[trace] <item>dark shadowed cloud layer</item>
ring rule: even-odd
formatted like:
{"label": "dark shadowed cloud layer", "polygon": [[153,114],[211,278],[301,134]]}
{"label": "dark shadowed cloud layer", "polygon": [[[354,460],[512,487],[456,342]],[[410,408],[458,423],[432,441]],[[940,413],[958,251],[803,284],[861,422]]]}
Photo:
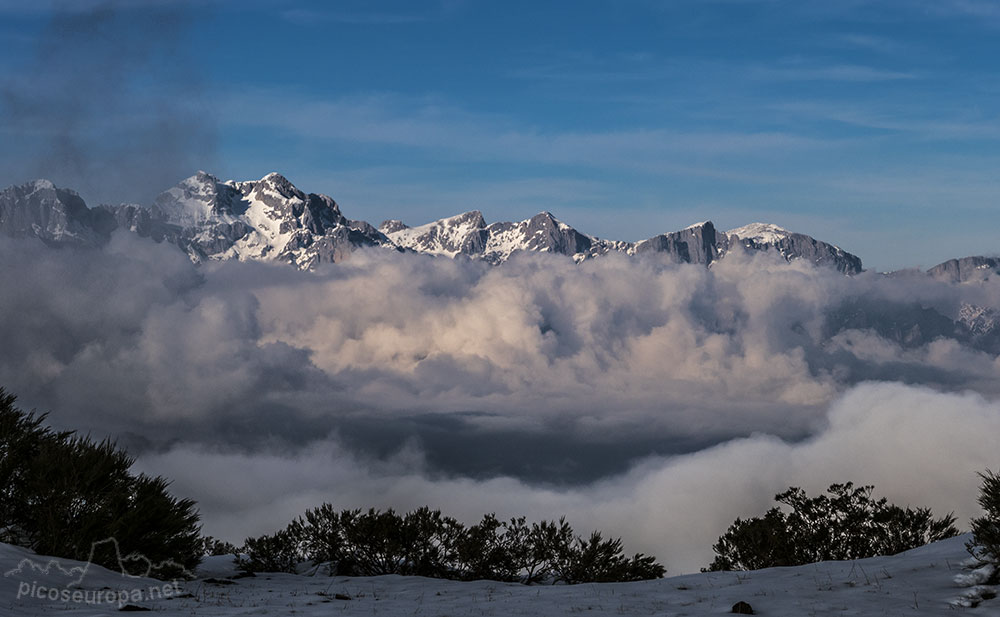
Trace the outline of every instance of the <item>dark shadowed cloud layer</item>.
{"label": "dark shadowed cloud layer", "polygon": [[207,532],[234,539],[275,529],[305,508],[328,500],[343,507],[432,505],[471,519],[487,511],[552,518],[565,514],[581,528],[602,527],[624,536],[631,549],[657,553],[675,572],[708,563],[711,543],[736,516],[762,512],[773,494],[794,483],[816,490],[836,481],[871,482],[893,500],[974,514],[976,471],[997,464],[993,439],[1000,424],[1000,365],[988,346],[953,326],[962,303],[1000,307],[1000,284],[951,285],[923,277],[845,276],[764,255],[728,257],[711,268],[610,257],[578,265],[558,256],[520,254],[502,267],[412,255],[359,252],[348,262],[310,272],[259,263],[214,263],[198,269],[174,248],[118,232],[104,251],[53,250],[33,241],[0,240],[0,315],[0,383],[20,396],[22,405],[51,411],[53,425],[115,435],[139,457],[141,469],[175,479],[174,489],[201,502]]}

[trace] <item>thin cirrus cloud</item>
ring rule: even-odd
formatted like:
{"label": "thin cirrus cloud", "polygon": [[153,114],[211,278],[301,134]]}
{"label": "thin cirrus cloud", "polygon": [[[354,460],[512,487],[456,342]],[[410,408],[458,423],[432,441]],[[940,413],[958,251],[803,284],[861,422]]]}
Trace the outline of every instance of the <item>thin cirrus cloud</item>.
{"label": "thin cirrus cloud", "polygon": [[855,33],[846,33],[835,36],[830,44],[843,45],[859,49],[872,51],[890,56],[911,55],[915,52],[914,46],[899,41],[889,36]]}
{"label": "thin cirrus cloud", "polygon": [[664,159],[692,155],[733,155],[749,153],[780,153],[841,147],[850,141],[834,138],[822,138],[772,131],[724,132],[687,132],[662,128],[643,128],[597,132],[563,130],[546,132],[525,128],[512,119],[497,115],[475,113],[437,101],[415,101],[390,95],[333,100],[288,99],[287,93],[244,94],[225,105],[227,112],[220,115],[234,125],[266,126],[295,132],[305,137],[394,146],[442,150],[489,159],[630,167],[662,163]]}
{"label": "thin cirrus cloud", "polygon": [[1000,130],[990,117],[984,116],[983,112],[961,107],[942,106],[933,116],[902,103],[894,105],[880,104],[833,104],[816,101],[772,103],[769,108],[806,119],[836,122],[857,127],[896,132],[927,140],[960,140],[979,141],[1000,139]]}
{"label": "thin cirrus cloud", "polygon": [[294,24],[302,26],[314,26],[318,24],[331,23],[362,25],[386,25],[409,24],[424,22],[432,18],[431,16],[412,13],[364,12],[357,12],[330,10],[321,10],[297,8],[283,11],[281,15],[282,19]]}
{"label": "thin cirrus cloud", "polygon": [[307,3],[297,3],[288,8],[283,6],[277,8],[281,19],[300,27],[320,27],[339,24],[354,26],[392,27],[443,21],[461,12],[463,3],[459,0],[436,0],[418,5],[413,3],[401,3],[398,7],[388,3],[374,4],[369,2]]}
{"label": "thin cirrus cloud", "polygon": [[832,81],[855,82],[881,82],[918,79],[921,75],[913,72],[882,69],[869,66],[841,64],[843,65],[819,66],[754,66],[748,72],[748,76],[752,79],[778,81]]}
{"label": "thin cirrus cloud", "polygon": [[[995,3],[988,0],[949,0],[944,2],[922,2],[923,6],[928,7],[927,11],[937,14],[952,16],[961,16],[979,19],[1000,20],[1000,7]],[[1000,23],[997,20],[992,23]]]}

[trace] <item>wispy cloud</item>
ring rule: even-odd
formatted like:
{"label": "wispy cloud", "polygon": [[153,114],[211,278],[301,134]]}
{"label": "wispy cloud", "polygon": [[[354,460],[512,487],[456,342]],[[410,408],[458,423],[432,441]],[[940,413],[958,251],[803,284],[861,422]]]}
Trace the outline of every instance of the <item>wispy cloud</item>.
{"label": "wispy cloud", "polygon": [[753,79],[780,81],[833,81],[856,82],[873,82],[907,80],[918,79],[920,75],[912,72],[888,70],[867,66],[859,65],[842,64],[827,66],[803,67],[761,66],[751,67],[748,76]]}
{"label": "wispy cloud", "polygon": [[327,10],[296,8],[282,11],[281,18],[296,25],[307,26],[334,23],[361,25],[386,25],[407,24],[423,22],[430,20],[432,16],[425,14],[407,13],[371,12],[355,12],[332,9]]}
{"label": "wispy cloud", "polygon": [[846,33],[834,37],[832,41],[834,45],[875,52],[880,54],[896,56],[913,53],[913,46],[888,36],[854,33]]}
{"label": "wispy cloud", "polygon": [[267,126],[309,138],[438,150],[483,160],[500,160],[607,167],[658,172],[671,168],[684,173],[694,173],[699,167],[691,164],[691,157],[714,157],[751,154],[755,156],[840,147],[846,140],[821,138],[776,131],[683,131],[658,127],[589,132],[533,129],[505,116],[476,113],[438,101],[409,99],[391,95],[321,100],[279,93],[244,93],[226,103],[228,121],[237,125]]}
{"label": "wispy cloud", "polygon": [[901,102],[894,105],[849,103],[835,104],[811,101],[803,102],[775,103],[771,106],[777,110],[811,119],[832,121],[859,127],[911,134],[922,139],[949,140],[1000,140],[1000,125],[995,117],[986,117],[967,108],[951,108],[944,106],[936,108],[933,116],[928,116],[922,108],[914,109]]}
{"label": "wispy cloud", "polygon": [[693,60],[682,63],[678,59],[665,58],[646,52],[617,53],[599,56],[590,52],[578,51],[557,51],[545,50],[536,54],[536,61],[527,63],[508,72],[506,76],[517,79],[544,81],[615,82],[643,82],[663,80],[675,77],[681,71],[691,71]]}
{"label": "wispy cloud", "polygon": [[304,5],[289,8],[279,7],[278,13],[281,19],[300,26],[318,26],[332,24],[387,26],[413,24],[440,21],[461,13],[463,6],[463,0],[433,0],[429,2],[415,3],[401,3],[384,9],[385,3],[353,2],[308,3]]}
{"label": "wispy cloud", "polygon": [[933,11],[940,13],[963,16],[968,16],[978,18],[1000,19],[1000,4],[992,0],[943,0],[923,3],[933,7]]}

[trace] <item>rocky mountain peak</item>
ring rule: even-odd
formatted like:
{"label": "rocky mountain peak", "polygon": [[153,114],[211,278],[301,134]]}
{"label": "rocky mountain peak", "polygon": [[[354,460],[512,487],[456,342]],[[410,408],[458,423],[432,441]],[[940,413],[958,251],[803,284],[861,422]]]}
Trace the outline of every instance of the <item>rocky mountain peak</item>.
{"label": "rocky mountain peak", "polygon": [[713,234],[717,232],[713,222],[709,220],[704,221],[692,224],[686,227],[680,231],[702,232],[709,231]]}
{"label": "rocky mountain peak", "polygon": [[200,170],[193,175],[180,181],[173,187],[166,192],[177,190],[182,192],[188,197],[202,197],[209,198],[215,196],[219,189],[220,181],[215,175]]}
{"label": "rocky mountain peak", "polygon": [[153,208],[158,218],[181,227],[194,227],[209,221],[221,219],[228,220],[241,213],[241,208],[237,207],[240,199],[239,193],[232,187],[223,183],[215,176],[200,170],[194,175],[183,180],[155,198]]}
{"label": "rocky mountain peak", "polygon": [[787,260],[804,259],[816,265],[831,266],[846,274],[857,274],[863,270],[860,258],[834,245],[820,241],[808,235],[793,232],[773,224],[757,222],[725,232],[727,250],[739,247],[751,251],[776,251]]}
{"label": "rocky mountain peak", "polygon": [[50,180],[39,179],[8,187],[0,192],[0,234],[15,237],[36,237],[47,243],[55,245],[99,246],[106,240],[114,226],[113,216],[102,210],[90,210],[76,191],[56,187]]}
{"label": "rocky mountain peak", "polygon": [[402,248],[420,252],[453,257],[460,255],[475,256],[481,253],[487,236],[485,219],[480,211],[474,210],[416,227],[410,227],[399,221],[387,221],[381,226],[381,230],[393,243]]}
{"label": "rocky mountain peak", "polygon": [[[46,179],[35,179],[37,180],[30,181],[21,186],[23,189],[31,193],[43,190],[56,190],[55,185],[50,181]],[[76,192],[69,189],[62,189],[67,192],[74,193]]]}
{"label": "rocky mountain peak", "polygon": [[378,227],[379,231],[385,234],[389,234],[398,231],[409,229],[409,226],[397,219],[389,219],[383,221]]}
{"label": "rocky mountain peak", "polygon": [[570,228],[569,226],[561,222],[550,212],[543,211],[529,218],[526,223],[535,226],[543,226],[549,228]]}
{"label": "rocky mountain peak", "polygon": [[741,239],[755,242],[759,244],[774,244],[793,233],[785,229],[776,225],[768,223],[755,222],[726,232],[727,236],[737,236]]}
{"label": "rocky mountain peak", "polygon": [[16,196],[20,199],[28,199],[32,200],[58,202],[78,211],[80,207],[87,208],[78,193],[71,189],[57,187],[54,183],[46,179],[35,179],[19,185],[15,185],[5,188],[1,193],[11,196]]}
{"label": "rocky mountain peak", "polygon": [[306,194],[293,185],[287,178],[276,172],[271,172],[263,177],[260,181],[256,182],[252,191],[262,198],[276,198],[287,200],[306,200]]}
{"label": "rocky mountain peak", "polygon": [[679,231],[661,234],[639,242],[627,248],[626,252],[637,254],[666,253],[676,262],[683,263],[692,263],[708,265],[719,259],[724,254],[728,247],[728,239],[726,235],[717,233],[713,223],[709,221],[704,221],[689,226]]}
{"label": "rocky mountain peak", "polygon": [[477,228],[481,228],[486,227],[486,221],[480,210],[471,210],[449,218],[450,219],[444,219],[455,225],[465,225]]}

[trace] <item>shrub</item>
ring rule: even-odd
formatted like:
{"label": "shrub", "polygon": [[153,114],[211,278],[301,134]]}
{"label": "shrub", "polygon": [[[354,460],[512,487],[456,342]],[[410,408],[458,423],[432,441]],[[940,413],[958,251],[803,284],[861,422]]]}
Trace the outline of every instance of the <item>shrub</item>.
{"label": "shrub", "polygon": [[972,555],[982,562],[992,564],[997,567],[1000,573],[1000,475],[987,471],[980,475],[983,481],[979,498],[979,503],[985,511],[985,516],[973,519],[971,523],[973,537],[971,541],[967,543],[967,548]]}
{"label": "shrub", "polygon": [[296,573],[298,564],[303,561],[299,546],[299,540],[293,531],[286,529],[271,535],[265,535],[255,538],[247,538],[235,559],[235,563],[239,569],[245,572],[273,572]]}
{"label": "shrub", "polygon": [[717,556],[709,568],[710,571],[727,570],[755,570],[782,564],[796,563],[791,538],[786,529],[786,518],[780,510],[773,508],[762,517],[756,517],[745,520],[737,518],[725,535],[720,538],[713,548]]}
{"label": "shrub", "polygon": [[464,528],[459,522],[450,517],[442,516],[441,512],[423,507],[405,515],[402,521],[406,539],[409,544],[406,552],[404,574],[440,578],[453,578],[458,567],[459,555],[459,544],[463,536]]}
{"label": "shrub", "polygon": [[629,560],[625,570],[624,575],[620,580],[629,582],[656,579],[664,577],[667,569],[657,562],[655,556],[638,553],[632,556]]}
{"label": "shrub", "polygon": [[342,513],[341,521],[345,543],[350,549],[349,555],[353,560],[356,575],[371,576],[404,573],[410,537],[402,523],[402,519],[392,509],[382,512],[372,508],[366,512],[354,511]]}
{"label": "shrub", "polygon": [[457,568],[457,543],[465,530],[457,521],[424,507],[401,516],[392,511],[335,510],[331,504],[324,504],[308,511],[286,528],[298,539],[302,556],[317,565],[326,565],[331,574],[354,575],[402,574],[445,578]]}
{"label": "shrub", "polygon": [[[290,524],[287,529],[299,540],[299,547],[303,557],[317,564],[328,564],[332,567],[331,574],[353,575],[353,571],[342,563],[346,555],[341,524],[341,514],[329,504],[323,504],[321,507],[309,510],[301,517]],[[339,563],[342,571],[336,571]]]}
{"label": "shrub", "polygon": [[483,580],[514,581],[518,579],[518,569],[514,554],[516,549],[508,544],[506,536],[506,523],[500,521],[491,513],[484,516],[480,523],[465,530],[460,535],[457,545],[458,568],[461,572],[460,577],[466,580]]}
{"label": "shrub", "polygon": [[935,520],[927,508],[901,508],[882,499],[872,499],[873,486],[856,487],[851,483],[830,485],[826,495],[809,498],[802,489],[793,487],[775,496],[775,500],[789,509],[772,508],[764,516],[743,520],[738,518],[712,548],[717,556],[707,570],[750,570],[770,567],[800,565],[827,560],[849,560],[897,553],[958,534],[952,514]]}
{"label": "shrub", "polygon": [[542,528],[545,522],[527,525],[525,517],[513,518],[505,524],[504,539],[507,546],[507,552],[513,564],[513,568],[517,575],[516,581],[526,584],[540,583],[550,578],[551,574],[551,561],[542,539],[543,535]]}
{"label": "shrub", "polygon": [[202,536],[200,540],[201,546],[201,552],[203,556],[210,556],[237,555],[239,550],[236,546],[229,542],[220,540],[211,536]]}
{"label": "shrub", "polygon": [[531,540],[533,544],[532,550],[541,560],[541,571],[539,575],[544,580],[548,580],[553,583],[561,582],[570,583],[574,580],[574,558],[573,545],[575,538],[574,531],[563,517],[558,522],[550,521],[542,521],[533,525]]}
{"label": "shrub", "polygon": [[653,558],[638,554],[630,559],[623,556],[620,539],[604,540],[598,531],[587,540],[577,537],[563,518],[558,523],[543,521],[529,526],[523,517],[501,522],[493,513],[485,515],[479,523],[467,528],[454,519],[426,507],[401,515],[391,510],[335,510],[329,503],[308,511],[277,534],[248,539],[235,563],[244,571],[273,571],[294,572],[298,563],[307,559],[317,566],[325,565],[330,574],[371,576],[389,574],[414,575],[461,580],[483,579],[531,584],[548,581],[569,583],[642,580],[662,577],[665,571]]}
{"label": "shrub", "polygon": [[68,438],[72,433],[54,433],[42,424],[46,416],[37,416],[33,413],[25,413],[13,406],[17,398],[0,388],[0,525],[0,541],[26,546],[31,545],[31,528],[22,527],[24,521],[30,520],[29,512],[37,497],[29,493],[31,484],[38,484],[31,476],[34,464],[39,458],[44,448],[48,449]]}
{"label": "shrub", "polygon": [[[98,442],[66,432],[55,432],[42,425],[45,416],[26,413],[14,406],[15,398],[0,388],[0,515],[0,540],[24,546],[40,554],[79,560],[89,560],[114,570],[123,565],[118,558],[146,557],[153,566],[152,576],[174,577],[194,568],[202,558],[197,514],[194,501],[174,498],[168,492],[168,482],[161,478],[129,473],[134,459],[109,440]],[[139,560],[143,567],[136,573],[145,574],[147,564]],[[117,543],[104,542],[112,537]]]}
{"label": "shrub", "polygon": [[549,566],[554,582],[573,584],[597,582],[621,582],[662,578],[665,572],[664,568],[655,562],[655,558],[637,554],[631,559],[626,558],[622,552],[621,540],[616,538],[603,539],[601,532],[594,531],[587,540],[575,536],[572,528],[561,518],[558,524],[543,522],[540,527],[543,549],[549,554]]}

